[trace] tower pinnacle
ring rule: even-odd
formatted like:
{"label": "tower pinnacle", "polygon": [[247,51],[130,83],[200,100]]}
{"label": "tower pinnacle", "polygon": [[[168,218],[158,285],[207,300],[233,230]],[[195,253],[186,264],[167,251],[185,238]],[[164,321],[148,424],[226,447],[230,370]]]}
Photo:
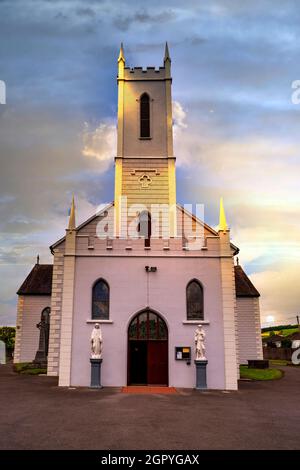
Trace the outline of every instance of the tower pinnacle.
{"label": "tower pinnacle", "polygon": [[168,44],[166,41],[165,46],[165,51],[164,62],[168,61],[167,60],[171,62],[171,60],[169,52]]}
{"label": "tower pinnacle", "polygon": [[72,197],[72,202],[70,212],[68,228],[70,230],[72,230],[76,228],[75,217],[75,205],[74,194]]}
{"label": "tower pinnacle", "polygon": [[228,229],[225,212],[223,203],[223,199],[221,196],[220,200],[220,204],[219,221],[219,231],[224,231],[228,230]]}
{"label": "tower pinnacle", "polygon": [[125,58],[124,54],[123,43],[121,43],[119,54],[118,60],[118,64],[121,61],[123,61],[125,65]]}

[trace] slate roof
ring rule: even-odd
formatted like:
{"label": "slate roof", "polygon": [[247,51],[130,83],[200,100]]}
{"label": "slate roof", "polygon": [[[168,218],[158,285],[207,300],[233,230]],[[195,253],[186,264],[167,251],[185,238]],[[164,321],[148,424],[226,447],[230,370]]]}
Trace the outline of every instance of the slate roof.
{"label": "slate roof", "polygon": [[18,295],[51,295],[52,287],[52,281],[53,265],[47,264],[35,264],[35,265],[21,286],[17,292]]}
{"label": "slate roof", "polygon": [[259,297],[260,295],[259,293],[241,267],[241,266],[237,265],[234,267],[235,271],[235,277],[236,293],[236,297]]}

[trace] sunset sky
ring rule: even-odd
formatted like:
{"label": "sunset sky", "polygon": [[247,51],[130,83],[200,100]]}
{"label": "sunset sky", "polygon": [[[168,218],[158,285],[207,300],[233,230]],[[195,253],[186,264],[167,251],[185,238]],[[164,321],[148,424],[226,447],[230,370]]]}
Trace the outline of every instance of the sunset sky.
{"label": "sunset sky", "polygon": [[300,9],[298,0],[220,0],[184,1],[30,0],[0,0],[0,79],[7,84],[6,104],[0,104],[0,325],[14,325],[16,316],[16,291],[34,264],[39,252],[42,264],[51,262],[49,246],[64,234],[71,197],[75,193],[78,224],[94,213],[100,205],[113,200],[114,158],[116,153],[117,63],[120,41],[124,42],[126,66],[161,66],[163,61],[164,43],[168,40],[172,63],[173,87],[174,144],[177,161],[177,198],[180,203],[204,203],[205,221],[213,227],[217,227],[219,198],[223,197],[232,240],[240,249],[240,262],[261,293],[261,315],[263,325],[268,317],[274,317],[275,323],[295,323],[296,313],[300,314],[300,146],[300,104],[292,104],[292,82],[300,79]]}

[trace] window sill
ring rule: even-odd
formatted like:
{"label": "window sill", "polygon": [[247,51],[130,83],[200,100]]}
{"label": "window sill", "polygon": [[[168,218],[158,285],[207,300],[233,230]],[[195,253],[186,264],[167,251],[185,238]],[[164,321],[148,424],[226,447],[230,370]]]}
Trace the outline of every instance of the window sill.
{"label": "window sill", "polygon": [[210,323],[210,321],[208,320],[183,320],[182,323],[184,324],[199,325],[197,324],[205,325],[209,325]]}
{"label": "window sill", "polygon": [[151,137],[139,137],[139,140],[150,140],[153,138]]}
{"label": "window sill", "polygon": [[112,324],[114,323],[113,320],[96,319],[87,319],[86,322],[88,324],[97,324],[95,323],[104,324]]}

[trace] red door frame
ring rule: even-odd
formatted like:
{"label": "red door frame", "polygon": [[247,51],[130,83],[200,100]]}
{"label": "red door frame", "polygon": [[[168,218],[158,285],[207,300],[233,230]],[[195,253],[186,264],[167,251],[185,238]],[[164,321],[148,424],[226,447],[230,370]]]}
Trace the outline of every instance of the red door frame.
{"label": "red door frame", "polygon": [[[166,353],[167,368],[166,381],[166,386],[170,385],[169,384],[169,335],[167,323],[165,321],[156,311],[150,309],[146,309],[137,313],[131,320],[128,326],[127,331],[127,385],[130,385],[130,366],[131,368],[130,359],[130,349],[129,345],[130,341],[129,336],[129,330],[132,323],[137,317],[137,324],[139,324],[139,316],[143,313],[148,313],[147,320],[147,337],[149,334],[149,313],[153,314],[159,319],[163,322],[167,335],[167,339],[160,339],[160,341],[164,340],[167,344]],[[149,341],[155,341],[155,340],[147,338],[147,349]],[[146,339],[140,339],[144,341]],[[148,365],[148,359],[147,361],[147,367]]]}

